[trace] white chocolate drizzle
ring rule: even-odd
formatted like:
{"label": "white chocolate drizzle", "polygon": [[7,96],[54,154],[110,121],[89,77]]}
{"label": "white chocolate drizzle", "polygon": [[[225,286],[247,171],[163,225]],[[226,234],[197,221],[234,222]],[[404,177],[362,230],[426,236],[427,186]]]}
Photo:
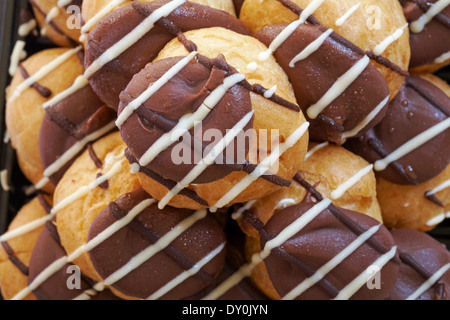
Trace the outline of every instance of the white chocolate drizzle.
{"label": "white chocolate drizzle", "polygon": [[198,109],[192,114],[188,114],[182,117],[174,128],[169,132],[162,135],[145,153],[141,158],[139,162],[140,166],[145,167],[159,154],[175,142],[184,134],[194,127],[196,123],[201,123],[220,101],[231,87],[244,80],[245,76],[241,74],[235,74],[226,78],[220,86],[213,90]]}
{"label": "white chocolate drizzle", "polygon": [[167,83],[187,65],[198,53],[194,51],[184,58],[177,63],[172,67],[160,78],[145,90],[141,95],[129,103],[123,110],[118,117],[116,123],[117,127],[121,127],[132,114],[152,96]]}
{"label": "white chocolate drizzle", "polygon": [[86,78],[90,79],[95,73],[108,63],[115,59],[123,53],[151,30],[152,30],[156,22],[162,18],[167,16],[170,14],[180,6],[186,2],[186,0],[174,0],[157,9],[150,15],[146,18],[128,34],[108,49],[99,57],[86,69],[85,74]]}
{"label": "white chocolate drizzle", "polygon": [[305,157],[305,161],[309,158],[315,153],[321,149],[329,145],[329,142],[327,141],[317,145],[307,152],[306,156]]}
{"label": "white chocolate drizzle", "polygon": [[38,72],[31,76],[26,79],[16,87],[15,91],[12,94],[8,102],[10,103],[20,96],[20,94],[54,70],[80,51],[82,50],[82,45],[77,47],[69,50],[65,52],[61,55],[56,58],[48,64],[42,67]]}
{"label": "white chocolate drizzle", "polygon": [[102,9],[86,22],[81,29],[81,35],[79,41],[82,42],[86,39],[86,35],[101,19],[105,17],[113,10],[118,6],[126,1],[124,0],[112,0],[104,6]]}
{"label": "white chocolate drizzle", "polygon": [[432,5],[426,13],[425,13],[421,16],[416,21],[412,22],[410,26],[410,30],[414,33],[419,33],[423,31],[426,26],[435,16],[441,12],[450,4],[450,0],[439,0],[433,4]]}
{"label": "white chocolate drizzle", "polygon": [[296,63],[303,60],[307,58],[319,49],[328,38],[334,31],[334,30],[330,28],[319,36],[319,37],[312,42],[304,49],[297,55],[292,59],[289,65],[293,69]]}
{"label": "white chocolate drizzle", "polygon": [[446,130],[450,127],[450,118],[447,118],[436,125],[423,132],[417,136],[410,140],[390,154],[390,155],[383,159],[376,161],[374,167],[376,171],[382,171],[386,169],[389,164],[401,158],[435,137]]}
{"label": "white chocolate drizzle", "polygon": [[361,2],[359,2],[348,10],[343,16],[336,20],[335,24],[339,27],[343,25],[357,9],[361,6]]}
{"label": "white chocolate drizzle", "polygon": [[294,288],[281,299],[283,300],[292,300],[299,296],[304,292],[321,280],[330,272],[335,268],[353,253],[360,247],[378,231],[382,225],[380,224],[371,228],[363,233],[358,237],[350,244],[340,252],[336,256],[321,267],[311,276],[307,278],[301,283]]}
{"label": "white chocolate drizzle", "polygon": [[2,189],[7,192],[11,190],[10,186],[8,182],[8,171],[9,170],[5,169],[0,172],[0,180]]}
{"label": "white chocolate drizzle", "polygon": [[20,61],[24,60],[27,56],[27,54],[25,50],[24,49],[26,45],[26,42],[22,40],[18,40],[15,44],[10,59],[10,65],[8,70],[10,75],[11,76],[15,76],[14,75],[17,71]]}
{"label": "white chocolate drizzle", "polygon": [[443,63],[450,59],[450,51],[448,52],[447,52],[443,54],[435,59],[434,63],[441,64],[439,63]]}
{"label": "white chocolate drizzle", "polygon": [[343,196],[346,191],[347,191],[362,179],[362,177],[363,177],[371,172],[373,168],[373,164],[371,164],[366,167],[360,170],[353,176],[345,182],[343,183],[336,189],[331,193],[331,199],[335,200]]}
{"label": "white chocolate drizzle", "polygon": [[253,172],[249,174],[232,187],[210,210],[213,212],[217,211],[218,208],[221,208],[227,205],[233,200],[251,184],[263,175],[267,173],[269,170],[287,150],[294,146],[303,136],[307,131],[309,127],[310,123],[306,122],[297,129],[288,137],[284,143],[277,145],[276,149],[267,157],[261,161]]}
{"label": "white chocolate drizzle", "polygon": [[161,210],[169,203],[171,199],[184,189],[186,188],[197,178],[211,165],[214,163],[218,156],[220,156],[228,145],[240,134],[250,121],[254,115],[254,111],[251,111],[240,120],[232,129],[228,130],[226,134],[211,150],[187,175],[187,176],[177,183],[175,187],[170,190],[159,202],[158,206]]}
{"label": "white chocolate drizzle", "polygon": [[424,283],[414,292],[409,296],[405,299],[408,300],[416,300],[423,293],[434,285],[450,268],[450,263],[447,263],[447,264],[443,266],[438,270]]}
{"label": "white chocolate drizzle", "polygon": [[383,54],[388,47],[394,42],[398,40],[403,35],[404,31],[408,26],[408,24],[405,24],[405,25],[396,30],[393,34],[389,36],[374,48],[373,53],[378,56]]}
{"label": "white chocolate drizzle", "polygon": [[320,100],[308,108],[307,113],[311,119],[315,119],[324,109],[344,92],[362,73],[366,69],[370,62],[369,56],[365,56],[361,59],[336,81],[333,85],[324,95]]}
{"label": "white chocolate drizzle", "polygon": [[56,95],[51,99],[43,104],[43,109],[53,106],[57,104],[69,96],[81,89],[89,85],[89,83],[87,79],[82,75],[79,75],[75,80],[73,84],[68,88],[60,93]]}

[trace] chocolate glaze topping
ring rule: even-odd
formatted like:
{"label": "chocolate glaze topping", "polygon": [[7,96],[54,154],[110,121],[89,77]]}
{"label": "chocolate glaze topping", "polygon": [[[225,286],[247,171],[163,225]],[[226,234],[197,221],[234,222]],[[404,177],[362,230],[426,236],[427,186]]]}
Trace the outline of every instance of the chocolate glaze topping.
{"label": "chocolate glaze topping", "polygon": [[[358,139],[350,139],[346,145],[349,149],[372,163],[379,159],[383,158],[419,134],[444,120],[450,116],[450,98],[432,83],[417,76],[410,76],[405,81],[397,96],[390,102],[386,117],[376,126]],[[378,176],[397,184],[419,184],[436,176],[445,169],[449,163],[450,155],[449,140],[450,142],[450,130],[446,130],[437,136],[390,165],[385,170],[376,172]]]}
{"label": "chocolate glaze topping", "polygon": [[[102,101],[98,98],[89,85],[87,85],[56,104],[47,108],[40,130],[39,143],[41,157],[44,168],[45,169],[51,165],[58,159],[72,146],[87,136],[102,128],[116,118],[116,113],[112,110],[104,105]],[[50,181],[56,185],[66,171],[73,162],[75,158],[65,165],[57,172],[50,177]]]}
{"label": "chocolate glaze topping", "polygon": [[[400,270],[398,280],[388,299],[397,300],[405,300],[421,286],[436,272],[442,267],[450,262],[450,252],[440,243],[425,233],[409,229],[403,228],[401,229],[395,229],[391,230],[392,235],[400,250],[405,254],[411,256],[419,267],[403,262],[400,266]],[[447,271],[436,284],[419,296],[418,300],[450,300],[450,271]]]}
{"label": "chocolate glaze topping", "polygon": [[[338,219],[330,209],[326,209],[296,235],[287,241],[265,260],[265,264],[273,284],[277,291],[282,297],[308,277],[312,276],[316,271],[332,259],[352,242],[356,239],[357,235]],[[362,273],[382,254],[367,242],[356,250],[346,259],[332,270],[325,278],[296,298],[310,300],[334,298],[338,293],[354,279]],[[302,203],[284,209],[276,213],[260,231],[261,238],[261,248],[268,241],[275,237],[295,220],[315,205],[309,196]],[[380,290],[370,290],[364,285],[351,299],[383,299],[387,297],[396,280],[398,271],[398,264],[395,258],[384,266],[380,272],[382,285]],[[340,212],[362,229],[366,230],[380,223],[363,214],[339,208]],[[395,244],[388,230],[382,226],[378,232],[370,240],[390,248]]]}
{"label": "chocolate glaze topping", "polygon": [[[422,32],[418,33],[410,32],[411,59],[410,66],[412,68],[434,63],[435,59],[450,51],[450,41],[448,41],[450,34],[450,6],[448,6],[443,11],[438,14],[427,24]],[[432,5],[438,1],[436,0],[427,1],[423,0],[399,0],[403,8],[403,11],[408,23],[412,23],[429,10]]]}
{"label": "chocolate glaze topping", "polygon": [[[152,111],[151,117],[147,117],[142,113],[135,113],[125,122],[121,128],[122,137],[131,152],[139,160],[151,146],[167,131],[164,125],[170,122],[177,124],[180,118],[187,114],[193,113],[198,109],[209,94],[217,87],[222,84],[227,74],[220,69],[216,68],[209,69],[194,61],[184,68],[159,90],[141,107]],[[193,129],[190,134],[202,142],[204,133],[208,130],[219,130],[222,137],[241,119],[252,110],[249,92],[240,86],[235,85],[224,96],[202,123],[201,137],[196,136]],[[199,159],[203,158],[203,144],[200,144],[200,151],[191,142],[192,140],[190,136],[188,140],[189,145],[185,145],[184,149],[192,150],[191,155],[180,154],[175,148],[181,148],[177,141],[170,147],[160,153],[147,167],[167,179],[180,182],[196,165]],[[136,75],[121,95],[121,102],[119,109],[119,115],[127,105],[167,72],[172,67],[183,58],[175,57],[148,64],[141,72]],[[221,179],[233,171],[230,166],[212,164],[193,183],[204,183]],[[243,149],[237,149],[239,136],[228,146],[235,149],[233,154],[245,158],[249,149],[249,140],[245,145],[245,154]],[[183,157],[185,163],[173,165],[174,151],[176,156]],[[253,127],[253,121],[250,121],[241,134]],[[213,141],[206,146],[211,148],[220,141]],[[163,122],[163,125],[155,125],[155,122]],[[231,159],[233,163],[237,163],[237,159]],[[223,154],[230,154],[226,150]]]}
{"label": "chocolate glaze topping", "polygon": [[[222,223],[215,219],[214,215],[208,214],[205,218],[198,221],[175,240],[132,272],[117,282],[113,286],[124,294],[140,298],[146,298],[183,272],[188,270],[209,253],[226,241]],[[142,212],[135,220],[103,242],[89,253],[94,266],[99,274],[104,278],[122,267],[125,261],[128,261],[140,252],[153,244],[183,220],[194,212],[189,210],[167,207],[162,211],[158,209],[157,204],[153,204]],[[209,262],[194,276],[189,278],[166,294],[160,299],[182,299],[190,296],[206,288],[223,268],[225,257],[225,249]],[[88,240],[92,239],[109,226],[125,215],[138,204],[149,197],[141,188],[131,193],[125,195],[109,205],[96,219],[91,226]]]}
{"label": "chocolate glaze topping", "polygon": [[[296,30],[275,52],[275,57],[289,77],[294,88],[298,103],[306,115],[309,107],[319,101],[340,77],[364,56],[361,52],[348,50],[347,46],[331,36],[327,38],[320,48],[305,59],[297,62],[292,68],[290,64],[294,57],[324,33],[327,29],[317,25],[301,25]],[[390,94],[385,80],[374,66],[369,64],[358,78],[315,119],[308,119],[311,123],[310,132],[312,141],[329,141],[341,143],[342,133],[353,129],[364,120],[369,113]],[[254,36],[268,46],[288,25],[268,25]],[[367,130],[372,127],[382,119],[385,113],[385,107],[363,130]]]}
{"label": "chocolate glaze topping", "polygon": [[[53,263],[67,254],[59,242],[59,238],[54,221],[47,223],[38,240],[34,248],[30,261],[28,282],[32,283],[40,273]],[[86,291],[92,288],[93,281],[80,274],[80,288],[69,289],[67,283],[73,283],[70,277],[74,275],[73,271],[69,273],[71,265],[67,263],[65,266],[40,285],[37,289],[33,291],[38,300],[71,300],[77,297]],[[108,290],[92,295],[92,300],[113,300],[118,299]]]}
{"label": "chocolate glaze topping", "polygon": [[[250,35],[243,23],[234,17],[222,11],[193,3],[188,1],[176,9],[167,17],[159,20],[153,29],[117,58],[106,65],[99,71],[92,76],[90,80],[94,90],[106,104],[116,109],[119,104],[119,95],[131,80],[133,76],[143,69],[147,63],[154,60],[158,54],[170,40],[176,37],[179,32],[210,27],[223,27],[245,35]],[[94,31],[88,37],[85,63],[87,67],[109,48],[127,35],[148,16],[157,9],[169,2],[165,0],[148,3],[141,3],[137,2],[117,10],[102,20]]]}

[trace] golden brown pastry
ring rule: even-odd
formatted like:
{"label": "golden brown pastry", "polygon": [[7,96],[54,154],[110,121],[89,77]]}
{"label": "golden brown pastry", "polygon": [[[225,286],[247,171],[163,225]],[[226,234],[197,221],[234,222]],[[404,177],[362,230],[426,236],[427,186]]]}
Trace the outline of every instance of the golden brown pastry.
{"label": "golden brown pastry", "polygon": [[[299,130],[306,124],[303,114],[297,110],[292,110],[273,101],[256,92],[250,92],[251,106],[245,112],[238,110],[242,114],[230,123],[231,127],[249,112],[254,112],[252,143],[249,148],[250,152],[247,159],[251,165],[255,166],[261,163],[263,159],[272,153],[277,139],[281,143],[280,148],[288,139],[293,140],[276,165],[275,178],[279,178],[289,181],[300,168],[306,151],[307,131],[302,135],[298,135]],[[291,86],[284,73],[273,59],[268,60],[265,64],[256,70],[249,70],[249,65],[265,47],[258,40],[221,28],[206,28],[185,33],[186,40],[196,44],[198,53],[212,59],[222,55],[225,62],[246,76],[248,83],[252,85],[258,84],[265,88],[273,88],[276,83],[275,94],[291,103],[296,103]],[[245,202],[269,194],[280,187],[276,184],[260,178],[249,186],[235,191],[224,201],[224,197],[231,188],[247,177],[250,172],[246,173],[233,170],[239,172],[233,172],[222,178],[216,174],[216,178],[210,174],[198,183],[192,183],[185,189],[194,191],[200,199],[204,200],[203,204],[175,193],[169,204],[173,206],[196,209],[207,206],[214,206],[219,203],[218,207],[229,206],[235,203]],[[148,65],[147,69],[162,63],[171,57],[186,56],[188,52],[181,42],[175,39],[167,44],[153,64]],[[143,187],[153,196],[158,199],[164,198],[171,189],[150,176],[143,171],[139,175]],[[132,136],[128,134],[135,125],[137,117],[133,116],[121,128],[122,136],[134,158],[140,157],[137,144],[144,140],[138,135]],[[156,171],[166,179],[171,170],[167,170],[167,161],[157,159],[145,167],[151,170]],[[131,99],[124,96],[130,92],[135,98],[136,94],[132,90],[144,76],[143,72],[140,78],[136,77],[123,95],[124,99],[119,110],[119,114]],[[195,169],[192,166],[168,179],[180,181]],[[203,124],[204,127],[213,125],[220,129],[222,125],[216,120],[212,120]],[[216,107],[219,117],[229,117],[225,112]],[[164,166],[165,174],[157,168]],[[172,169],[180,171],[180,164]],[[167,159],[162,153],[161,159]],[[149,100],[149,108],[152,108]],[[167,152],[169,156],[174,154]],[[137,163],[135,158],[132,162]]]}

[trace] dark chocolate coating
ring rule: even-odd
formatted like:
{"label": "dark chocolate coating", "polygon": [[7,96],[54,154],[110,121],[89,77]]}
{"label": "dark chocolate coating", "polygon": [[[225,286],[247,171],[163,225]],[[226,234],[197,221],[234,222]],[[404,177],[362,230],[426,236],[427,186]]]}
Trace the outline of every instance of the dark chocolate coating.
{"label": "dark chocolate coating", "polygon": [[[113,284],[114,288],[129,296],[145,299],[186,270],[190,269],[208,254],[226,241],[226,237],[222,225],[211,213],[207,217],[197,222],[165,248],[120,280]],[[163,210],[158,209],[157,204],[153,204],[145,210],[129,224],[103,242],[89,253],[92,263],[101,277],[105,278],[122,267],[132,258],[153,244],[160,238],[193,213],[193,211],[168,207]],[[212,283],[223,267],[226,253],[224,249],[195,275],[187,279],[162,297],[163,300],[176,300],[191,296],[202,290]],[[97,235],[130,211],[135,206],[149,197],[141,188],[123,196],[104,209],[89,228],[89,241]]]}
{"label": "dark chocolate coating", "polygon": [[[80,282],[80,289],[69,289],[68,284],[75,284],[74,280],[75,274],[72,269],[67,269],[73,265],[67,264],[51,276],[35,290],[33,292],[38,300],[72,300],[82,294],[87,290],[90,290],[95,283],[81,274]],[[60,243],[56,228],[53,222],[48,222],[46,226],[43,230],[33,250],[29,265],[29,283],[33,282],[37,276],[53,263],[67,254]],[[117,300],[118,298],[112,294],[110,290],[106,290],[91,296],[92,300]]]}
{"label": "dark chocolate coating", "polygon": [[242,6],[244,2],[244,0],[233,0],[234,5],[237,17],[239,17]]}
{"label": "dark chocolate coating", "polygon": [[[194,61],[184,68],[149,99],[144,104],[141,109],[131,115],[121,128],[122,137],[134,157],[140,159],[149,148],[165,133],[169,131],[177,124],[182,116],[193,113],[198,109],[209,94],[217,87],[223,83],[226,73],[216,68],[211,71],[201,64]],[[180,182],[199,162],[208,153],[203,151],[205,147],[211,148],[219,142],[217,138],[210,142],[204,142],[204,133],[211,129],[220,131],[222,137],[252,109],[249,91],[238,85],[234,85],[225,95],[205,119],[202,123],[202,136],[195,135],[194,128],[190,132],[190,136],[179,142],[174,140],[173,145],[162,152],[146,167],[167,179]],[[127,105],[167,72],[174,65],[183,57],[175,57],[148,64],[141,72],[136,75],[121,95],[120,114]],[[205,183],[220,179],[232,172],[233,168],[224,164],[212,164],[193,183]],[[231,159],[235,164],[239,154],[243,162],[249,150],[249,141],[238,150],[238,137],[227,147],[234,149],[235,160]],[[239,135],[244,135],[247,130],[253,127],[252,119]],[[217,158],[223,160],[225,154],[232,154],[226,151]],[[195,143],[191,137],[195,137],[199,143]],[[182,154],[178,151],[182,146],[184,150]],[[183,163],[178,162],[178,158],[184,159]]]}
{"label": "dark chocolate coating", "polygon": [[[353,232],[327,208],[295,235],[265,259],[265,265],[271,280],[276,290],[282,297],[332,259],[359,236]],[[300,295],[297,299],[306,300],[324,300],[333,299],[341,290],[362,273],[378,258],[383,255],[367,241],[330,272],[320,281]],[[260,232],[261,238],[261,247],[263,248],[266,242],[275,237],[294,221],[315,205],[308,197],[302,203],[289,207],[278,212],[272,217]],[[398,263],[396,257],[387,263],[380,271],[380,289],[370,289],[365,285],[354,294],[350,299],[363,300],[375,300],[384,299],[388,296],[396,281],[398,272]],[[367,215],[348,210],[338,209],[362,230],[366,230],[380,223]],[[396,245],[387,228],[381,226],[377,233],[371,237],[371,241],[375,241],[389,249]]]}
{"label": "dark chocolate coating", "polygon": [[[410,32],[411,57],[410,66],[412,68],[434,63],[435,59],[450,51],[450,6],[447,6],[444,10],[435,17],[427,24],[422,32],[418,33]],[[399,0],[403,7],[403,11],[408,23],[412,23],[429,10],[432,4],[436,3],[438,0]]]}
{"label": "dark chocolate coating", "polygon": [[[46,113],[41,126],[39,140],[39,144],[41,159],[44,169],[51,165],[65,153],[68,149],[88,135],[102,128],[114,120],[117,115],[112,109],[105,106],[104,104],[93,91],[89,85],[87,85],[56,104],[46,109]],[[76,158],[76,156],[57,172],[49,177],[51,182],[56,185]]]}
{"label": "dark chocolate coating", "polygon": [[[308,117],[306,111],[310,106],[319,101],[341,76],[347,72],[356,62],[363,58],[364,53],[357,51],[345,44],[339,36],[330,35],[318,50],[313,53],[306,59],[296,62],[293,68],[289,66],[293,58],[311,43],[323,34],[327,29],[318,25],[301,25],[294,32],[274,53],[277,60],[288,76],[293,86],[298,103],[311,123],[310,134],[313,141],[329,141],[341,144],[342,133],[353,129],[363,121],[367,115],[389,95],[389,90],[385,80],[375,67],[370,63],[362,73],[344,92],[322,111],[320,115],[313,120]],[[268,46],[287,25],[270,25],[256,33],[255,37]],[[379,122],[385,114],[387,108],[383,108],[380,113],[360,132],[365,132]]]}
{"label": "dark chocolate coating", "polygon": [[[410,229],[403,228],[401,229],[393,229],[391,232],[397,245],[402,253],[410,256],[414,260],[414,264],[401,263],[399,275],[397,282],[388,299],[393,300],[404,300],[412,294],[432,276],[436,272],[445,265],[450,263],[450,253],[444,245],[425,233]],[[433,286],[418,297],[418,300],[450,300],[450,270],[447,270],[441,278]]]}
{"label": "dark chocolate coating", "polygon": [[[167,18],[161,19],[156,23],[153,29],[117,58],[106,65],[91,77],[90,81],[94,90],[106,104],[117,110],[119,103],[119,95],[131,80],[133,76],[143,69],[147,63],[153,61],[168,42],[177,36],[180,31],[184,32],[192,30],[210,27],[223,27],[245,35],[250,34],[242,22],[225,12],[194,3],[188,1],[173,11]],[[94,31],[88,37],[85,63],[87,67],[108,49],[128,34],[138,25],[153,12],[168,2],[166,0],[149,3],[143,3],[137,2],[117,10],[102,20]]]}
{"label": "dark chocolate coating", "polygon": [[[432,83],[417,76],[410,76],[405,81],[397,96],[389,105],[386,117],[374,128],[358,139],[350,139],[346,147],[373,164],[377,160],[385,157],[416,136],[449,117],[450,113],[450,98]],[[409,184],[414,185],[422,183],[436,176],[446,168],[450,161],[450,130],[448,129],[437,136],[390,165],[385,170],[376,172],[377,176],[397,184]]]}

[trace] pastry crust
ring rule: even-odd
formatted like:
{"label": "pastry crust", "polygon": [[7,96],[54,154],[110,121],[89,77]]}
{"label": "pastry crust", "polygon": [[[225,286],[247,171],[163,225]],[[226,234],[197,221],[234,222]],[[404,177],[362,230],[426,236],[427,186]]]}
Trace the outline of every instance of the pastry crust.
{"label": "pastry crust", "polygon": [[[245,75],[247,80],[252,84],[258,83],[267,88],[271,88],[276,84],[276,94],[288,101],[295,103],[295,98],[290,84],[286,76],[274,59],[270,59],[256,70],[249,70],[248,65],[255,60],[260,52],[265,50],[265,46],[257,40],[247,36],[243,36],[223,28],[208,28],[186,32],[186,38],[194,42],[198,47],[198,52],[210,58],[216,58],[220,53],[224,55],[227,62],[232,66]],[[271,147],[272,143],[270,134],[271,130],[279,130],[280,142],[284,142],[294,131],[303,125],[306,121],[301,111],[297,112],[281,106],[255,93],[251,93],[252,105],[254,112],[254,132],[266,129],[268,133],[266,146]],[[189,187],[212,206],[229,190],[248,174],[241,172],[234,172],[223,179],[210,183],[193,185]],[[305,133],[301,139],[281,156],[277,176],[289,181],[301,167],[307,149],[308,133]],[[277,186],[260,178],[240,193],[229,205],[244,202],[261,197],[277,190]],[[161,199],[169,190],[142,173],[138,173],[140,180],[145,190],[157,199]],[[156,61],[170,57],[187,55],[188,53],[184,46],[175,38],[161,51]],[[176,195],[168,205],[192,209],[201,209],[201,205],[183,196]],[[255,142],[259,139],[254,137],[250,150],[255,148]],[[270,148],[267,153],[270,154]]]}

